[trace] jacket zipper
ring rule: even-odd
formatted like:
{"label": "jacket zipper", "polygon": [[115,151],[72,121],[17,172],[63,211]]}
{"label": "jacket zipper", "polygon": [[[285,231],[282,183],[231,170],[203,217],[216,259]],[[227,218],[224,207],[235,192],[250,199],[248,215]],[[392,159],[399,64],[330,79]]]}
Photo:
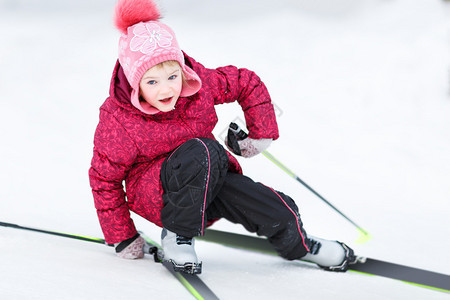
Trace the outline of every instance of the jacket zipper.
{"label": "jacket zipper", "polygon": [[181,124],[185,126],[185,128],[189,131],[192,136],[192,138],[196,138],[197,137],[194,132],[193,130],[185,120],[181,114],[178,116],[178,120],[179,119]]}

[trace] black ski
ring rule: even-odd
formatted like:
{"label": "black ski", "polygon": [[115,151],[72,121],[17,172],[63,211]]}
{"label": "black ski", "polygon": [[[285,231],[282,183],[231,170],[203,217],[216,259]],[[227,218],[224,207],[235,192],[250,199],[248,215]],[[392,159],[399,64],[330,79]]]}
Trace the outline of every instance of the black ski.
{"label": "black ski", "polygon": [[350,270],[370,274],[386,277],[403,281],[416,285],[428,288],[430,288],[446,292],[450,292],[450,275],[430,271],[384,261],[371,258],[361,257],[356,264],[350,266]]}
{"label": "black ski", "polygon": [[[195,275],[184,274],[178,273],[173,270],[173,266],[169,263],[161,263],[172,275],[174,275],[180,282],[196,299],[203,300],[214,300],[219,299],[203,282],[202,280]],[[32,227],[28,227],[5,222],[0,222],[0,226],[48,234],[68,238],[80,240],[107,245],[108,246],[115,246],[106,243],[104,239],[92,237],[82,236],[74,234],[60,232],[40,229]],[[146,242],[146,246],[144,248],[144,253],[153,255],[156,262],[160,262],[158,255],[158,251],[160,251],[159,245],[141,232],[140,233]]]}
{"label": "black ski", "polygon": [[[450,275],[430,271],[370,258],[362,257],[358,257],[357,262],[349,266],[349,270],[361,273],[380,276],[403,281],[415,285],[445,292],[450,292]],[[195,238],[197,239],[220,244],[231,247],[269,254],[276,254],[273,248],[267,240],[262,238],[210,229],[207,229],[204,236]]]}

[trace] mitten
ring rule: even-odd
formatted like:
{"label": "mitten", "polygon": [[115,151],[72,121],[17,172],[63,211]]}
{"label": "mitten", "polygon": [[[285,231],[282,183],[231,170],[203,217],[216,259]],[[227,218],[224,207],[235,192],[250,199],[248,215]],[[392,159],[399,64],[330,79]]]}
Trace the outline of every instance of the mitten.
{"label": "mitten", "polygon": [[143,247],[145,243],[144,239],[138,234],[136,234],[136,235],[115,245],[115,249],[116,253],[120,258],[129,259],[134,259],[143,258],[144,256]]}
{"label": "mitten", "polygon": [[247,134],[235,123],[231,123],[229,127],[227,138],[225,142],[229,150],[235,154],[248,158],[252,157],[266,150],[270,145],[273,139],[255,139],[249,138]]}

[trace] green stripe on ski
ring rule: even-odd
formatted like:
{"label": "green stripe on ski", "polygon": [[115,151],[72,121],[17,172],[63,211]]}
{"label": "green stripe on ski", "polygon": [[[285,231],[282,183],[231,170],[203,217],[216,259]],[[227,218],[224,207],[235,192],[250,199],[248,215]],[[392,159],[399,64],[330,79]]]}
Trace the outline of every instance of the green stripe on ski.
{"label": "green stripe on ski", "polygon": [[361,271],[360,271],[349,269],[348,271],[361,274],[366,275],[373,276],[377,276],[377,275],[369,273],[368,273]]}
{"label": "green stripe on ski", "polygon": [[196,299],[200,300],[204,300],[204,299],[192,285],[179,273],[175,272],[175,274],[174,274],[177,278],[182,284]]}
{"label": "green stripe on ski", "polygon": [[[166,267],[180,282],[196,299],[203,300],[207,299],[210,300],[217,300],[218,298],[197,276],[193,275],[183,275],[174,271],[174,270],[167,266],[163,263],[164,267]],[[55,231],[45,230],[32,227],[26,227],[11,223],[3,222],[0,221],[0,226],[30,231],[48,234],[56,236],[87,241],[91,242],[100,243],[109,246],[114,246],[114,245],[106,243],[104,239],[66,233]],[[160,248],[160,245],[141,232],[139,232],[146,242],[152,246]],[[196,289],[194,285],[197,287]]]}
{"label": "green stripe on ski", "polygon": [[139,233],[141,236],[145,241],[153,246],[155,246],[159,248],[161,248],[161,247],[158,243],[154,241],[149,237],[146,235],[141,231],[139,231]]}
{"label": "green stripe on ski", "polygon": [[[176,272],[172,270],[167,266],[163,264],[168,270],[171,273],[177,278],[180,282],[196,299],[201,300],[206,300],[189,281],[184,277],[189,275],[184,275],[178,272]],[[161,247],[157,242],[153,241],[150,237],[146,236],[143,232],[139,231],[139,233],[144,240],[150,245],[158,247],[158,249],[161,249]],[[196,275],[193,276],[197,277]]]}
{"label": "green stripe on ski", "polygon": [[398,280],[411,285],[434,290],[442,292],[450,293],[450,290],[443,289],[431,286],[420,284],[412,282],[402,280]]}

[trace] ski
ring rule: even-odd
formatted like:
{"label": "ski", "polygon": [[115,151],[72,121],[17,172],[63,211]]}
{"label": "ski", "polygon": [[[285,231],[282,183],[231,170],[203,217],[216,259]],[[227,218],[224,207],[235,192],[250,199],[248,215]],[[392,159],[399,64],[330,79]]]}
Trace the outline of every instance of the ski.
{"label": "ski", "polygon": [[[174,277],[178,279],[183,286],[197,299],[202,300],[214,300],[219,299],[203,282],[198,276],[194,275],[178,273],[174,271],[172,264],[163,262],[162,264]],[[0,226],[42,233],[62,237],[80,240],[107,245],[108,246],[113,247],[114,245],[106,243],[104,239],[73,234],[30,227],[23,226],[11,223],[4,222],[0,222]],[[146,242],[144,249],[144,253],[153,255],[155,262],[160,263],[159,255],[161,250],[159,245],[141,232],[139,232]]]}
{"label": "ski", "polygon": [[139,232],[139,233],[146,243],[146,246],[144,246],[144,252],[150,254],[154,255],[155,262],[159,262],[174,276],[180,281],[183,285],[196,299],[200,299],[211,300],[219,299],[205,283],[195,274],[191,274],[179,272],[175,271],[171,262],[161,260],[162,255],[162,251],[160,245],[147,236],[142,232]]}
{"label": "ski", "polygon": [[[445,292],[450,292],[450,275],[430,271],[371,258],[365,257],[358,257],[356,263],[349,265],[349,271],[395,279],[418,286]],[[234,233],[226,232],[211,229],[207,229],[203,237],[196,237],[196,239],[220,244],[225,246],[268,254],[276,255],[277,254],[273,248],[267,240],[262,238]]]}

